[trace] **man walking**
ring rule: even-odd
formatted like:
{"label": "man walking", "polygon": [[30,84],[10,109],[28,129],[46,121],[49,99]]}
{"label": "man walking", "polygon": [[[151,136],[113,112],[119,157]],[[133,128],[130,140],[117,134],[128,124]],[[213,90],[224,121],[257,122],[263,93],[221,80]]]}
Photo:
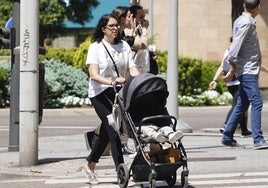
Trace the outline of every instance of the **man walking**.
{"label": "man walking", "polygon": [[264,149],[268,148],[268,143],[264,140],[261,128],[261,115],[263,103],[258,83],[258,79],[262,61],[260,49],[256,29],[256,22],[255,17],[258,15],[260,7],[260,0],[244,0],[244,11],[241,16],[236,19],[233,26],[233,42],[231,43],[227,57],[227,61],[229,61],[230,67],[229,71],[223,79],[224,82],[228,82],[232,80],[234,74],[240,82],[238,101],[227,123],[226,129],[223,134],[222,144],[227,146],[236,147],[240,146],[234,138],[234,132],[244,113],[248,108],[250,104],[252,105],[251,110],[251,119],[252,135],[254,143],[254,149]]}

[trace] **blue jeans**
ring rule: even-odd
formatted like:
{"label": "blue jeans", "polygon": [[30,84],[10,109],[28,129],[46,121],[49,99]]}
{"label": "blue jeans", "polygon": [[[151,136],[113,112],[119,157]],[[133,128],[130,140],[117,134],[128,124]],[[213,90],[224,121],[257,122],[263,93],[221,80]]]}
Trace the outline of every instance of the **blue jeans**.
{"label": "blue jeans", "polygon": [[263,101],[261,95],[258,82],[258,75],[245,74],[237,78],[240,82],[239,91],[238,96],[237,103],[232,113],[227,122],[227,125],[223,134],[222,142],[228,142],[233,140],[233,136],[235,131],[238,124],[242,118],[244,113],[248,110],[249,105],[251,104],[251,123],[252,135],[254,143],[254,144],[264,140],[261,128],[261,114],[263,105]]}

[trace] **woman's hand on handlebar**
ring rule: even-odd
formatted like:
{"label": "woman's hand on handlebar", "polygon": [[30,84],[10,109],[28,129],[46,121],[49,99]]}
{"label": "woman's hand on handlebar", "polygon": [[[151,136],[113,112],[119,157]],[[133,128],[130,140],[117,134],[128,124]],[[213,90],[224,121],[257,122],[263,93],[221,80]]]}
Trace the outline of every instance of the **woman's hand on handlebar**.
{"label": "woman's hand on handlebar", "polygon": [[120,77],[116,78],[112,83],[112,85],[119,85],[124,84],[126,80],[124,79],[126,78]]}

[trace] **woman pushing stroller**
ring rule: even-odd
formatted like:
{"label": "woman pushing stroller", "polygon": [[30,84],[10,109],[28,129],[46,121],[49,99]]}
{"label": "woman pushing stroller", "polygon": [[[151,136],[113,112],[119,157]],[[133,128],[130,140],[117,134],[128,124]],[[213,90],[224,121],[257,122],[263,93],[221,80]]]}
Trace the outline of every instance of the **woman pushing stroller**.
{"label": "woman pushing stroller", "polygon": [[[132,52],[129,46],[125,41],[119,40],[118,33],[119,26],[116,17],[110,14],[106,14],[101,17],[98,23],[93,37],[93,41],[88,50],[86,64],[88,68],[90,78],[89,85],[88,95],[95,110],[102,122],[100,128],[99,138],[93,146],[91,153],[87,158],[88,164],[81,170],[89,180],[89,184],[98,184],[99,182],[96,177],[94,169],[106,147],[110,142],[112,155],[116,170],[120,163],[124,163],[120,138],[117,132],[109,125],[107,116],[109,116],[112,112],[112,108],[115,97],[115,92],[113,86],[116,84],[124,84],[126,80],[126,75],[137,76],[139,73],[134,63],[132,57]],[[117,87],[118,91],[121,87]]]}
{"label": "woman pushing stroller", "polygon": [[[133,76],[139,75],[139,72],[134,63],[132,57],[132,52],[127,42],[120,40],[118,34],[119,26],[116,17],[110,14],[106,14],[101,17],[98,23],[93,37],[93,41],[88,50],[86,64],[88,68],[90,78],[89,85],[88,95],[95,110],[101,121],[99,137],[92,147],[90,155],[86,159],[88,164],[83,167],[82,172],[89,180],[89,184],[99,184],[95,171],[95,167],[108,144],[110,142],[112,157],[117,171],[119,165],[124,163],[123,155],[121,147],[121,141],[118,132],[113,127],[109,125],[108,117],[111,115],[116,93],[114,86],[116,85],[117,92],[121,89],[120,85],[124,84],[128,75]],[[176,139],[180,139],[182,135],[175,132]]]}

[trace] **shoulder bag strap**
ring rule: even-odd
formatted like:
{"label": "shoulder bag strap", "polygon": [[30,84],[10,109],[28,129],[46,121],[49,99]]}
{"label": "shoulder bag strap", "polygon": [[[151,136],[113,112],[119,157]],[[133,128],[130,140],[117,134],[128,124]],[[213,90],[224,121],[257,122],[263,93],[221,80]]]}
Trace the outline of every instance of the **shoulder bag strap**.
{"label": "shoulder bag strap", "polygon": [[114,60],[113,59],[110,53],[107,48],[103,42],[102,40],[102,43],[105,48],[113,63],[117,76],[120,77],[119,74],[117,67]]}

